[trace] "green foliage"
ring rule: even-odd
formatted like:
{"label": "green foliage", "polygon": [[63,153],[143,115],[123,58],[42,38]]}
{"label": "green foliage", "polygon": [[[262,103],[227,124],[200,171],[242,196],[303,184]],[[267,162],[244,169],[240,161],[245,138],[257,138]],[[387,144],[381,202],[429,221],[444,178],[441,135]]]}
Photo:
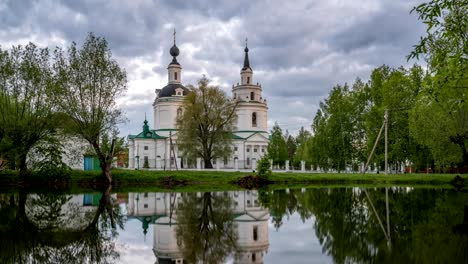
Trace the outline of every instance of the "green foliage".
{"label": "green foliage", "polygon": [[236,112],[238,101],[229,99],[225,93],[218,86],[210,86],[207,78],[204,77],[198,81],[198,88],[190,87],[190,92],[185,98],[182,114],[177,119],[176,124],[178,131],[177,135],[178,141],[178,145],[184,156],[192,160],[200,157],[204,160],[205,168],[212,168],[211,160],[228,156],[232,153],[232,132],[234,131],[237,118]]}
{"label": "green foliage", "polygon": [[411,124],[410,129],[411,133],[419,143],[429,149],[435,160],[435,164],[442,168],[447,167],[468,167],[468,152],[467,148],[468,134],[468,106],[466,102],[466,88],[468,88],[468,1],[433,0],[427,3],[421,4],[413,9],[418,15],[420,20],[427,25],[427,33],[414,48],[408,58],[417,58],[423,55],[428,62],[428,71],[430,75],[423,83],[421,92],[418,96],[414,107],[410,113]]}
{"label": "green foliage", "polygon": [[342,172],[353,160],[354,147],[357,147],[360,139],[353,137],[359,123],[358,119],[360,115],[354,105],[353,90],[352,92],[346,84],[343,86],[337,85],[332,90],[329,96],[325,101],[320,103],[320,107],[314,119],[313,127],[314,136],[309,142],[308,150],[310,155],[310,159],[313,164],[324,169],[332,168]]}
{"label": "green foliage", "polygon": [[[426,73],[418,64],[410,68],[391,68],[384,65],[373,70],[367,84],[357,79],[350,90],[347,85],[334,87],[326,100],[320,103],[320,107],[312,123],[313,137],[309,138],[305,147],[299,146],[296,157],[304,157],[316,167],[340,171],[349,166],[356,170],[365,162],[376,140],[382,124],[385,110],[389,110],[388,159],[392,168],[399,168],[409,162],[416,169],[436,166],[440,170],[450,167],[468,167],[468,108],[465,91],[468,86],[467,78],[468,74],[468,1],[434,0],[417,6],[413,9],[427,26],[427,36],[423,37],[408,58],[417,58],[424,54],[429,66]],[[383,136],[378,143],[373,161],[381,168],[384,162],[384,141]]]}
{"label": "green foliage", "polygon": [[[350,166],[355,171],[359,170],[361,165],[365,162],[376,140],[383,123],[384,110],[389,109],[389,132],[388,136],[389,148],[389,163],[397,168],[408,161],[426,166],[431,163],[430,158],[430,154],[426,148],[420,144],[410,132],[410,121],[408,111],[413,108],[424,81],[424,72],[420,66],[416,65],[407,70],[402,67],[395,69],[384,65],[373,70],[369,81],[365,84],[358,78],[350,90],[347,85],[342,86],[338,85],[333,88],[328,98],[320,104],[320,108],[317,112],[312,125],[314,136],[307,141],[307,159],[316,167],[341,171]],[[373,160],[380,166],[384,160],[384,139],[383,135],[378,143]]]}
{"label": "green foliage", "polygon": [[[68,117],[68,123],[67,132],[84,139],[92,146],[100,162],[103,173],[107,180],[111,182],[110,168],[114,155],[117,131],[116,125],[124,121],[123,114],[115,102],[126,90],[127,81],[125,72],[112,57],[107,41],[90,33],[85,40],[80,50],[75,43],[71,43],[67,55],[60,47],[55,50],[55,68],[57,88],[53,93],[54,100],[60,111]],[[108,144],[109,138],[113,140]]]}
{"label": "green foliage", "polygon": [[277,164],[281,166],[284,166],[286,159],[287,161],[288,155],[288,151],[286,142],[281,129],[277,123],[275,121],[275,124],[272,129],[270,133],[271,134],[271,138],[267,148],[268,153],[268,157],[273,160],[273,164],[275,165]]}
{"label": "green foliage", "polygon": [[295,140],[297,145],[297,148],[293,158],[293,164],[296,168],[296,166],[300,166],[300,162],[303,161],[307,161],[305,166],[309,167],[310,163],[308,153],[308,143],[311,137],[311,135],[309,131],[304,129],[304,127],[302,127],[299,131],[298,135]]}
{"label": "green foliage", "polygon": [[257,175],[263,179],[265,180],[269,180],[269,176],[270,177],[272,172],[270,168],[270,161],[268,157],[269,156],[264,156],[258,161],[257,166]]}
{"label": "green foliage", "polygon": [[26,161],[28,154],[33,155],[31,152],[34,146],[51,137],[56,134],[57,121],[54,116],[55,106],[49,95],[50,91],[54,89],[53,73],[49,51],[47,48],[42,49],[31,43],[25,46],[15,46],[9,51],[0,49],[0,159],[7,159],[10,168],[25,171],[27,167]]}

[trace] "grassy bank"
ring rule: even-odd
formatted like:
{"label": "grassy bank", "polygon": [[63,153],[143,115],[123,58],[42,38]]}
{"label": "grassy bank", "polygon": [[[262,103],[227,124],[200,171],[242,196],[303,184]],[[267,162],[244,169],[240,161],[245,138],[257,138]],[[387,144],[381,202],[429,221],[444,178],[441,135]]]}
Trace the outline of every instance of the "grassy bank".
{"label": "grassy bank", "polygon": [[[189,191],[201,191],[208,190],[212,191],[231,190],[243,188],[236,183],[243,177],[252,174],[244,172],[200,171],[162,171],[132,170],[113,170],[114,186],[114,191],[162,191],[166,190]],[[358,174],[336,173],[273,173],[270,177],[270,188],[309,187],[344,187],[351,186],[372,187],[395,186],[434,187],[451,187],[450,183],[456,175],[452,174],[394,174],[386,176],[382,174]],[[100,189],[102,182],[100,171],[70,171],[67,176],[59,177],[32,173],[24,183],[16,172],[0,173],[0,189],[4,190],[27,186],[36,189],[66,189],[76,192]],[[461,175],[465,180],[465,187],[468,180],[468,175]]]}

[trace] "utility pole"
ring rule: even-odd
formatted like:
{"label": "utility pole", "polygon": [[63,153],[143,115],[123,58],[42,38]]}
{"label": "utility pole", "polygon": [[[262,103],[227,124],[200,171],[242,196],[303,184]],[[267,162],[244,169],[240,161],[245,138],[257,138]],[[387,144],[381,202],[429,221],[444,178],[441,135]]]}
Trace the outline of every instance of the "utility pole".
{"label": "utility pole", "polygon": [[387,176],[388,170],[388,110],[386,107],[384,115],[385,131],[385,176]]}
{"label": "utility pole", "polygon": [[[174,148],[173,149],[172,136],[172,131],[169,132],[170,146],[170,157],[173,158],[175,165],[175,169],[178,170],[177,161]],[[170,171],[172,168],[172,163],[170,160]]]}

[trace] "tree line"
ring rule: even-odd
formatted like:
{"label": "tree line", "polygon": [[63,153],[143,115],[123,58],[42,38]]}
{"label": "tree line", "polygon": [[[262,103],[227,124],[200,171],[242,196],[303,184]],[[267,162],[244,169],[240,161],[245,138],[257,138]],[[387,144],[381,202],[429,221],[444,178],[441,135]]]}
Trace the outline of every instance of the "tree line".
{"label": "tree line", "polygon": [[77,144],[76,140],[88,143],[92,153],[98,157],[103,174],[108,183],[112,182],[110,168],[115,149],[123,140],[117,138],[116,124],[124,120],[122,113],[116,104],[116,99],[126,91],[127,84],[126,73],[113,58],[106,40],[90,32],[80,48],[74,41],[66,50],[60,47],[55,48],[52,53],[48,48],[40,48],[31,42],[25,46],[15,46],[8,50],[0,49],[0,160],[3,168],[16,169],[23,175],[33,166],[27,163],[32,160],[31,156],[37,156],[36,163],[41,164],[37,169],[53,169],[65,167],[62,161],[63,144]]}
{"label": "tree line", "polygon": [[[376,140],[384,119],[384,113],[387,109],[389,114],[388,129],[388,161],[395,169],[410,166],[418,171],[427,168],[440,171],[465,170],[468,166],[468,105],[466,101],[466,90],[468,86],[468,1],[435,0],[416,6],[413,10],[427,26],[427,33],[414,48],[406,59],[423,59],[427,66],[423,68],[416,64],[408,68],[403,67],[393,68],[386,64],[374,69],[366,83],[358,78],[351,84],[335,85],[326,99],[322,101],[311,125],[312,134],[308,134],[302,129],[296,138],[289,135],[283,135],[279,126],[275,125],[272,130],[272,140],[269,148],[270,158],[280,164],[289,159],[296,163],[302,159],[315,167],[340,171],[350,168],[358,171],[366,161]],[[384,141],[380,140],[376,146],[376,153],[373,160],[378,169],[383,169],[384,157]]]}

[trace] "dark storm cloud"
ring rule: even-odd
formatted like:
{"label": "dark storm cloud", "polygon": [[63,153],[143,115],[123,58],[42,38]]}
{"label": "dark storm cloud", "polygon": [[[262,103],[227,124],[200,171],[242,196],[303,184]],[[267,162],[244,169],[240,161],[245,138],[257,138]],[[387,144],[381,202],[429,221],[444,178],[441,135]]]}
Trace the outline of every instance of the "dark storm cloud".
{"label": "dark storm cloud", "polygon": [[232,85],[240,81],[239,73],[243,63],[245,38],[248,37],[250,62],[254,72],[254,81],[261,83],[269,105],[269,125],[276,121],[290,128],[304,126],[309,127],[321,99],[325,98],[334,85],[353,82],[358,75],[365,81],[373,68],[386,64],[395,67],[406,63],[405,57],[423,33],[424,26],[408,11],[420,1],[404,1],[364,0],[357,3],[353,1],[309,1],[305,0],[289,1],[229,1],[141,0],[129,1],[87,0],[83,1],[63,0],[28,1],[24,0],[0,0],[0,45],[4,47],[27,40],[36,41],[48,46],[61,45],[68,46],[71,41],[82,42],[89,31],[106,38],[115,57],[128,73],[129,87],[127,98],[122,100],[122,105],[130,121],[120,129],[137,133],[141,128],[141,119],[145,112],[152,116],[152,102],[154,98],[154,89],[163,87],[167,81],[167,65],[172,59],[168,53],[172,44],[172,30],[177,29],[177,44],[180,50],[178,60],[183,68],[182,79],[185,84],[194,84],[204,74],[229,93]]}
{"label": "dark storm cloud", "polygon": [[[415,44],[417,37],[424,34],[424,29],[423,25],[417,26],[411,31],[407,30],[408,25],[414,24],[416,20],[416,16],[410,16],[407,7],[398,6],[394,8],[394,12],[389,12],[386,10],[381,10],[370,15],[364,19],[356,23],[343,28],[336,32],[328,38],[328,43],[334,48],[341,51],[348,52],[358,49],[364,49],[370,46],[381,46],[390,45],[398,47],[403,51],[407,51],[409,47]],[[405,12],[409,14],[404,17]]]}

